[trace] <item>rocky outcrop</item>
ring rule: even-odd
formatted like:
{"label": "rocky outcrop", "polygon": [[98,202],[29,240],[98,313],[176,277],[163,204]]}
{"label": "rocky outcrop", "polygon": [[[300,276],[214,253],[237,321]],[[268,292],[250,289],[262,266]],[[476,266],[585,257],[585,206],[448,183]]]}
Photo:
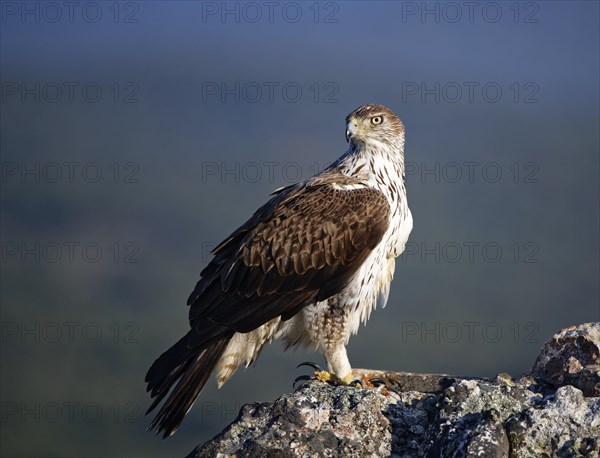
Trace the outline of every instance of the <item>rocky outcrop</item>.
{"label": "rocky outcrop", "polygon": [[545,343],[540,354],[537,359],[532,370],[532,375],[541,382],[555,388],[567,385],[571,385],[580,389],[585,396],[600,396],[600,323],[588,323],[579,326],[575,326],[564,329]]}
{"label": "rocky outcrop", "polygon": [[543,456],[574,457],[579,456],[596,457],[600,455],[600,420],[599,373],[600,323],[591,323],[563,330],[545,344],[531,372],[517,380],[504,373],[492,379],[483,379],[436,375],[370,371],[360,371],[365,386],[373,376],[385,380],[385,385],[369,389],[330,385],[317,381],[308,381],[291,394],[286,394],[273,402],[249,404],[243,407],[237,419],[218,436],[195,449],[188,457],[236,456],[241,457],[295,457],[299,456],[360,457],[369,456],[430,457],[536,457]]}

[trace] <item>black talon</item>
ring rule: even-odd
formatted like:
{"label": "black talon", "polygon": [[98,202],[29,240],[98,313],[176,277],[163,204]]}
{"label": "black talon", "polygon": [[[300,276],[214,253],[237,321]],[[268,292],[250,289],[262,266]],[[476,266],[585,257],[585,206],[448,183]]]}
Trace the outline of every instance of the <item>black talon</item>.
{"label": "black talon", "polygon": [[312,379],[312,377],[307,375],[300,375],[302,376],[298,376],[294,381],[293,385],[293,389],[297,388],[296,387],[296,384],[300,381],[308,381]]}
{"label": "black talon", "polygon": [[315,363],[311,362],[302,362],[304,363],[300,363],[297,367],[298,368],[305,366],[311,367],[317,371],[321,372],[322,370],[322,368]]}
{"label": "black talon", "polygon": [[368,380],[373,385],[377,387],[381,385],[385,385],[387,384],[385,380],[379,377],[375,377]]}
{"label": "black talon", "polygon": [[360,385],[359,386],[359,388],[364,388],[364,385],[361,377],[359,376],[357,376],[353,379],[352,379],[349,385],[349,386],[356,387],[356,384]]}

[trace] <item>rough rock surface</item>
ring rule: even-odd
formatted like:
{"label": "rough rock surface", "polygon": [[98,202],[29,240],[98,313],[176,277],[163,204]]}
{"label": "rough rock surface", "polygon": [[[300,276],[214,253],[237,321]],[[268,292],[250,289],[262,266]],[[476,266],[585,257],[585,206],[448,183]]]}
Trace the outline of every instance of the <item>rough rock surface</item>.
{"label": "rough rock surface", "polygon": [[565,328],[544,344],[541,352],[536,361],[532,370],[532,375],[537,379],[555,388],[566,385],[572,385],[582,390],[585,396],[600,396],[600,325],[596,323],[588,323],[575,327]]}
{"label": "rough rock surface", "polygon": [[598,392],[597,374],[600,323],[591,323],[563,330],[544,345],[531,373],[517,380],[504,373],[493,379],[482,379],[437,375],[362,371],[365,379],[375,376],[385,379],[386,385],[375,389],[333,386],[312,380],[273,402],[249,404],[243,407],[237,419],[218,436],[195,449],[188,457],[234,456],[239,457],[294,457],[301,456],[354,457],[377,456],[420,457],[555,457],[600,456],[600,398]]}

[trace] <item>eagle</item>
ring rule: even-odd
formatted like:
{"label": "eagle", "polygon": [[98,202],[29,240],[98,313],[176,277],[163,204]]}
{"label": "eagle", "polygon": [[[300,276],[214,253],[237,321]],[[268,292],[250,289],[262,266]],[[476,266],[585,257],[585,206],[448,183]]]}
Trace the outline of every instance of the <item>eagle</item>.
{"label": "eagle", "polygon": [[175,433],[211,374],[215,372],[219,388],[230,378],[241,364],[248,366],[257,359],[263,345],[277,339],[282,339],[286,348],[299,345],[322,350],[330,375],[340,383],[351,383],[353,375],[346,349],[350,336],[358,331],[360,323],[367,321],[373,309],[386,304],[395,267],[395,258],[403,252],[413,224],[406,193],[404,159],[405,128],[395,112],[379,104],[367,104],[356,109],[346,117],[346,140],[349,145],[346,152],[322,172],[304,181],[275,190],[271,199],[212,251],[213,258],[200,274],[200,278],[188,299],[190,329],[181,339],[159,357],[148,370],[145,380],[153,401],[147,413],[151,412],[167,397],[149,427],[165,438]]}

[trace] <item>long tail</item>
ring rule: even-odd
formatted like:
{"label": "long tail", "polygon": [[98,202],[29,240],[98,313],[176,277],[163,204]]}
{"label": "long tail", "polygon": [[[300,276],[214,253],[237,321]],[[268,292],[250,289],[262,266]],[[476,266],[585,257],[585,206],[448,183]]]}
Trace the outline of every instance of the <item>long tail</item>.
{"label": "long tail", "polygon": [[175,432],[192,406],[227,346],[231,337],[225,337],[212,341],[202,349],[190,349],[187,344],[188,336],[187,334],[157,359],[148,371],[145,380],[147,384],[147,391],[151,391],[151,397],[156,398],[146,413],[147,414],[154,410],[171,389],[174,384],[179,381],[168,397],[151,423],[148,429],[151,430],[157,427],[156,434],[163,433],[163,438],[169,437]]}

